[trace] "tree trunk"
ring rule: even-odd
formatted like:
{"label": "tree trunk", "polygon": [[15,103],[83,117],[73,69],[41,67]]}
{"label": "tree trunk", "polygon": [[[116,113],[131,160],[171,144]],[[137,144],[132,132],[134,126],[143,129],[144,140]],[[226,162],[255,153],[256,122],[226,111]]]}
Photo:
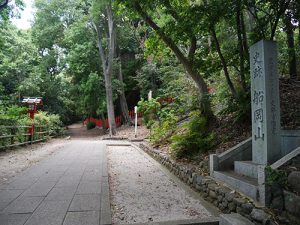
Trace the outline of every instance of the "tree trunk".
{"label": "tree trunk", "polygon": [[294,35],[293,26],[291,23],[291,18],[288,16],[287,15],[284,21],[285,21],[285,25],[287,38],[288,52],[288,57],[289,71],[290,79],[296,79],[297,77],[297,70],[296,59],[296,55],[294,41]]}
{"label": "tree trunk", "polygon": [[148,14],[144,11],[143,10],[138,1],[134,1],[134,7],[136,11],[144,20],[157,34],[172,51],[183,66],[185,69],[187,73],[194,81],[195,82],[199,92],[200,98],[200,102],[202,110],[202,114],[208,118],[208,119],[213,118],[213,115],[209,98],[208,89],[206,84],[202,76],[193,68],[192,64],[189,60],[182,52],[179,48],[170,37],[166,35],[162,29],[156,24]]}
{"label": "tree trunk", "polygon": [[100,56],[102,64],[103,72],[105,79],[106,96],[107,110],[109,126],[109,136],[116,135],[116,128],[114,108],[113,102],[112,81],[112,69],[113,59],[115,48],[115,33],[113,17],[113,12],[110,4],[106,7],[108,26],[109,43],[108,48],[107,55],[105,55],[105,52],[102,46],[102,30],[97,24],[93,23],[95,29],[97,33],[97,42]]}
{"label": "tree trunk", "polygon": [[244,62],[245,64],[244,53],[244,47],[242,35],[242,31],[241,8],[241,1],[239,0],[237,1],[236,10],[236,14],[237,32],[238,40],[239,52],[239,56],[240,60],[239,61],[240,73],[240,77],[241,85],[243,89],[244,92],[246,92],[246,88],[245,73],[245,69]]}
{"label": "tree trunk", "polygon": [[116,128],[115,117],[113,100],[112,83],[112,79],[111,74],[106,73],[105,76],[106,97],[107,107],[108,118],[109,126],[109,135],[111,136],[116,134]]}
{"label": "tree trunk", "polygon": [[131,125],[132,124],[131,119],[129,116],[128,109],[128,107],[126,99],[125,92],[123,84],[124,84],[123,79],[122,64],[122,60],[120,55],[119,58],[120,61],[119,64],[119,69],[118,78],[122,85],[119,96],[120,100],[121,111],[122,111],[123,116],[125,124]]}
{"label": "tree trunk", "polygon": [[240,12],[242,14],[240,15],[241,23],[242,35],[243,43],[244,57],[245,57],[248,62],[249,60],[249,54],[248,39],[247,37],[245,23],[244,18],[244,14],[242,8]]}
{"label": "tree trunk", "polygon": [[238,100],[238,98],[237,93],[233,84],[230,78],[226,61],[222,53],[220,45],[216,35],[215,29],[213,27],[211,28],[212,36],[216,44],[217,51],[222,64],[225,77],[231,93],[233,97],[237,100]]}

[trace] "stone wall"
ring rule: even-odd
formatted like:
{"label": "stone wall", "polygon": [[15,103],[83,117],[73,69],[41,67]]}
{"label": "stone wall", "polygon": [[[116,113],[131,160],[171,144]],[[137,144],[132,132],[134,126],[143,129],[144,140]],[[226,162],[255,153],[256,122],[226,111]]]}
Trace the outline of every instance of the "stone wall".
{"label": "stone wall", "polygon": [[[247,218],[252,221],[256,224],[270,225],[274,225],[276,224],[273,219],[272,214],[265,209],[256,206],[253,201],[223,185],[218,183],[212,178],[208,176],[203,176],[197,173],[192,169],[190,169],[178,164],[174,161],[170,159],[168,155],[165,154],[158,150],[156,150],[144,143],[142,143],[138,146],[142,149],[155,159],[165,166],[174,174],[191,187],[201,194],[204,199],[210,202],[220,209],[223,213],[227,213],[236,212]],[[289,221],[283,221],[278,224],[286,224],[284,223]]]}

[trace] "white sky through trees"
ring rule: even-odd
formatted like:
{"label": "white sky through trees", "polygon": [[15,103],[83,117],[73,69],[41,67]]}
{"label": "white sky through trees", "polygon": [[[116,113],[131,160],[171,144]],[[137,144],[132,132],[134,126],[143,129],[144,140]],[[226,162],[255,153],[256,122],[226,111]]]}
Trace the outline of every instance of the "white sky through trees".
{"label": "white sky through trees", "polygon": [[25,5],[23,12],[22,10],[19,11],[21,16],[20,19],[14,18],[12,19],[12,23],[18,27],[20,29],[29,29],[31,26],[31,22],[33,21],[34,15],[33,16],[34,11],[33,6],[34,0],[23,0],[23,1]]}

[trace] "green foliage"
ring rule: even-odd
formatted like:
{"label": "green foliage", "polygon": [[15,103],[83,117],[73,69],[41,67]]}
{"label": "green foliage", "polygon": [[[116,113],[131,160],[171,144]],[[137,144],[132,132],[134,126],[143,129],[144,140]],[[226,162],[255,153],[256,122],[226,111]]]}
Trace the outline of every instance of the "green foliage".
{"label": "green foliage", "polygon": [[95,122],[88,122],[86,126],[87,130],[89,130],[95,128],[96,126]]}
{"label": "green foliage", "polygon": [[28,117],[27,113],[27,109],[25,107],[21,107],[16,105],[8,106],[0,105],[0,126],[11,126],[24,125],[28,125],[32,122],[31,121]]}
{"label": "green foliage", "polygon": [[207,120],[203,117],[197,112],[192,112],[190,121],[186,122],[179,131],[180,132],[172,136],[172,144],[171,146],[173,150],[173,156],[176,158],[188,157],[192,157],[200,153],[204,153],[211,148],[214,144],[215,135],[209,132],[207,125]]}
{"label": "green foliage", "polygon": [[158,114],[157,114],[161,106],[157,99],[153,98],[149,101],[146,101],[142,98],[138,103],[138,111],[143,113],[144,122],[149,129],[154,122],[154,120],[158,120]]}
{"label": "green foliage", "polygon": [[269,166],[268,165],[265,169],[266,175],[267,175],[266,180],[266,184],[269,185],[274,185],[272,184],[276,183],[283,187],[286,187],[288,182],[288,176],[287,172],[283,170],[279,170],[273,169]]}
{"label": "green foliage", "polygon": [[34,124],[40,126],[45,126],[45,128],[48,132],[49,131],[50,136],[56,136],[63,135],[64,133],[64,128],[63,124],[60,119],[59,115],[54,114],[50,114],[42,111],[35,115],[34,122]]}
{"label": "green foliage", "polygon": [[161,120],[153,122],[151,129],[150,140],[153,144],[157,145],[161,145],[170,142],[170,138],[176,129],[177,125],[178,117],[175,111],[166,109],[162,109],[158,114],[159,114],[159,119]]}

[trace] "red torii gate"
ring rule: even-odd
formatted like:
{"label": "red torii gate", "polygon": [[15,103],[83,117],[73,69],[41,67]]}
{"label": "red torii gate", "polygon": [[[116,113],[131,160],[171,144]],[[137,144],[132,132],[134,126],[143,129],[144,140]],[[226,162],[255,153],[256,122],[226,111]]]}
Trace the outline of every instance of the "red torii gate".
{"label": "red torii gate", "polygon": [[[34,115],[39,112],[38,111],[37,109],[39,105],[40,106],[43,105],[42,97],[24,97],[22,101],[23,104],[27,104],[28,106],[28,108],[27,112],[28,112],[31,119],[34,120]],[[28,133],[30,134],[30,138],[32,138],[34,134],[34,122],[31,127],[31,128],[28,129]]]}

